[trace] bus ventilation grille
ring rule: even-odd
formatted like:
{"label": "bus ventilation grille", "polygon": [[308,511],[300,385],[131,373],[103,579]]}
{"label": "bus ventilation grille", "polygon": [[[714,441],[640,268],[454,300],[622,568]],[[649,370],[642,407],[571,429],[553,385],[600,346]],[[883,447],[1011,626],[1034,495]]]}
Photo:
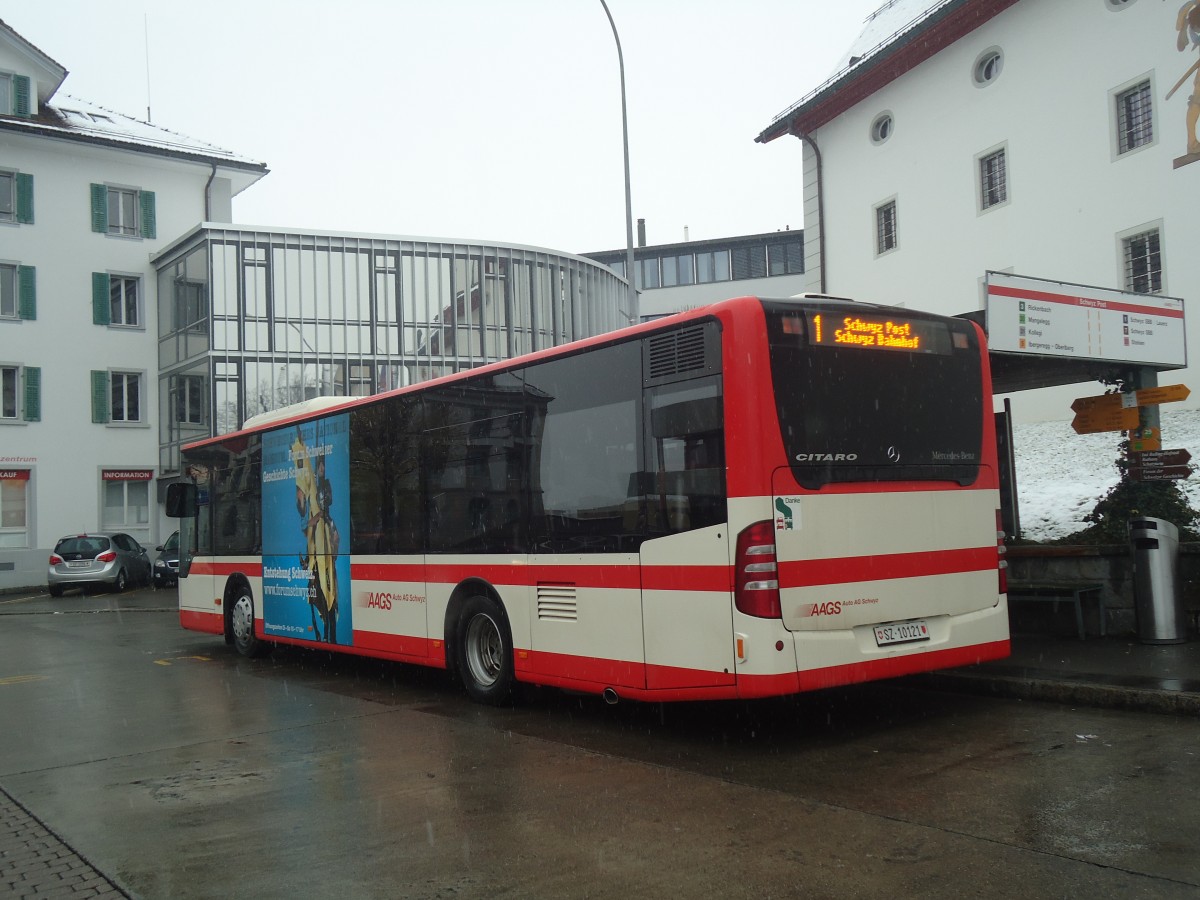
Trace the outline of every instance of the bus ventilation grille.
{"label": "bus ventilation grille", "polygon": [[700,325],[651,336],[648,340],[647,377],[650,381],[704,372],[708,366],[705,327]]}
{"label": "bus ventilation grille", "polygon": [[568,583],[556,583],[538,582],[537,587],[537,607],[538,619],[543,620],[576,621],[578,617],[577,606],[576,585]]}

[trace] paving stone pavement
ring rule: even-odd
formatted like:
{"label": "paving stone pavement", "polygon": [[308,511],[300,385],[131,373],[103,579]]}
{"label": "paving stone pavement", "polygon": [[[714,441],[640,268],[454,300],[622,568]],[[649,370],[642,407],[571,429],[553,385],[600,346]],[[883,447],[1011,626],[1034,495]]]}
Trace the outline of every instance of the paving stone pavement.
{"label": "paving stone pavement", "polygon": [[84,898],[124,898],[131,900],[132,896],[99,871],[32,815],[0,787],[0,894],[6,897],[84,900]]}

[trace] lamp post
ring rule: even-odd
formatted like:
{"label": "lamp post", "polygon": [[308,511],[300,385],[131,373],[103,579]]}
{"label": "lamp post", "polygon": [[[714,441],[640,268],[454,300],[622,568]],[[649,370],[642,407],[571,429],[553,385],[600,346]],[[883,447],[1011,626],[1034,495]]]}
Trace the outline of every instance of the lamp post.
{"label": "lamp post", "polygon": [[629,291],[629,315],[631,322],[636,323],[638,316],[638,305],[634,274],[633,223],[631,200],[630,171],[627,110],[623,56],[619,35],[615,23],[605,0],[600,0],[612,29],[617,48],[620,74],[622,117],[624,164],[626,225],[627,234],[626,255],[626,275]]}

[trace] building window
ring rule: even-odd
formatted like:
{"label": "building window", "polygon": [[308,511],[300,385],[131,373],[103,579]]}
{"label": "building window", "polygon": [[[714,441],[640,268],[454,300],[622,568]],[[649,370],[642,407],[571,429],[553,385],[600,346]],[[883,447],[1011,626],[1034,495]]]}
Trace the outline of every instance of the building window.
{"label": "building window", "polygon": [[803,249],[802,241],[796,240],[769,244],[768,249],[768,271],[771,276],[791,274],[799,274],[804,272]]}
{"label": "building window", "polygon": [[107,210],[108,232],[115,234],[135,235],[139,233],[137,191],[110,187],[107,192]]}
{"label": "building window", "polygon": [[731,252],[732,262],[732,276],[734,280],[765,277],[767,273],[766,258],[766,248],[762,245],[754,245],[734,248]]}
{"label": "building window", "polygon": [[10,73],[0,72],[0,115],[13,115],[13,108],[14,80]]}
{"label": "building window", "polygon": [[1122,238],[1125,289],[1130,291],[1140,293],[1159,293],[1162,289],[1162,267],[1159,230],[1155,228]]}
{"label": "building window", "polygon": [[175,419],[176,423],[199,425],[203,424],[205,420],[205,401],[204,380],[203,376],[179,376],[174,379],[173,395]]}
{"label": "building window", "polygon": [[1151,82],[1147,79],[1128,89],[1116,94],[1117,135],[1118,153],[1123,154],[1142,146],[1152,143],[1153,137]]}
{"label": "building window", "polygon": [[986,210],[998,205],[1004,204],[1008,200],[1007,189],[1007,178],[1006,155],[1004,148],[985,155],[979,158],[980,199],[981,209]]}
{"label": "building window", "polygon": [[149,524],[149,490],[150,482],[146,480],[104,480],[103,519],[104,529],[143,529]]}
{"label": "building window", "polygon": [[702,252],[696,254],[697,283],[709,283],[730,280],[730,261],[729,252],[725,250]]}
{"label": "building window", "polygon": [[872,143],[880,144],[886,141],[892,134],[894,127],[894,121],[891,113],[887,112],[881,114],[872,122],[870,135]]}
{"label": "building window", "polygon": [[18,319],[18,299],[19,293],[17,272],[18,266],[0,263],[0,318],[9,319]]}
{"label": "building window", "polygon": [[7,469],[0,472],[0,548],[21,548],[28,547],[28,510],[30,506],[28,492],[30,481],[30,469]]}
{"label": "building window", "polygon": [[15,366],[0,366],[0,419],[7,420],[17,420],[19,412],[19,368]]}
{"label": "building window", "polygon": [[897,208],[896,201],[891,200],[875,208],[877,256],[895,249],[898,245],[898,233]]}
{"label": "building window", "polygon": [[36,267],[7,263],[0,263],[0,319],[14,319],[31,320],[36,319]]}
{"label": "building window", "polygon": [[138,423],[142,421],[141,410],[141,374],[133,372],[119,372],[93,371],[91,375],[92,397],[92,421],[96,423]]}
{"label": "building window", "polygon": [[976,85],[981,87],[993,83],[1001,74],[1003,66],[1003,56],[998,47],[990,47],[977,57],[973,69],[973,80]]}
{"label": "building window", "polygon": [[661,261],[662,281],[662,287],[668,287],[682,285],[690,285],[695,283],[693,268],[693,257],[690,253],[663,257]]}
{"label": "building window", "polygon": [[16,180],[15,173],[6,171],[0,171],[0,222],[14,222],[16,218]]}
{"label": "building window", "polygon": [[635,265],[637,276],[637,288],[642,289],[652,289],[660,287],[659,262],[658,256],[635,260]]}
{"label": "building window", "polygon": [[8,422],[25,421],[40,421],[40,367],[25,367],[14,365],[0,365],[0,421]]}
{"label": "building window", "polygon": [[110,324],[122,326],[139,326],[141,322],[139,311],[140,290],[139,292],[139,278],[113,275],[109,277],[109,300]]}
{"label": "building window", "polygon": [[156,216],[155,193],[134,188],[92,183],[91,188],[92,231],[100,233],[152,239],[156,237]]}
{"label": "building window", "polygon": [[29,174],[0,170],[0,223],[29,224],[33,222],[33,177]]}

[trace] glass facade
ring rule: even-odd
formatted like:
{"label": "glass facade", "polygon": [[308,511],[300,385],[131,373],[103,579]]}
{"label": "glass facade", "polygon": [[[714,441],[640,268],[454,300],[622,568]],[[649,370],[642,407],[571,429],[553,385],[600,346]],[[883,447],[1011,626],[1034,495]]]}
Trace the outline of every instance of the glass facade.
{"label": "glass facade", "polygon": [[160,470],[165,474],[179,472],[179,446],[191,440],[237,430],[249,417],[315,396],[365,396],[610,331],[628,324],[634,311],[621,309],[629,297],[626,283],[597,261],[532,247],[428,242],[413,239],[250,230],[213,225],[191,234],[156,258],[159,331]]}

